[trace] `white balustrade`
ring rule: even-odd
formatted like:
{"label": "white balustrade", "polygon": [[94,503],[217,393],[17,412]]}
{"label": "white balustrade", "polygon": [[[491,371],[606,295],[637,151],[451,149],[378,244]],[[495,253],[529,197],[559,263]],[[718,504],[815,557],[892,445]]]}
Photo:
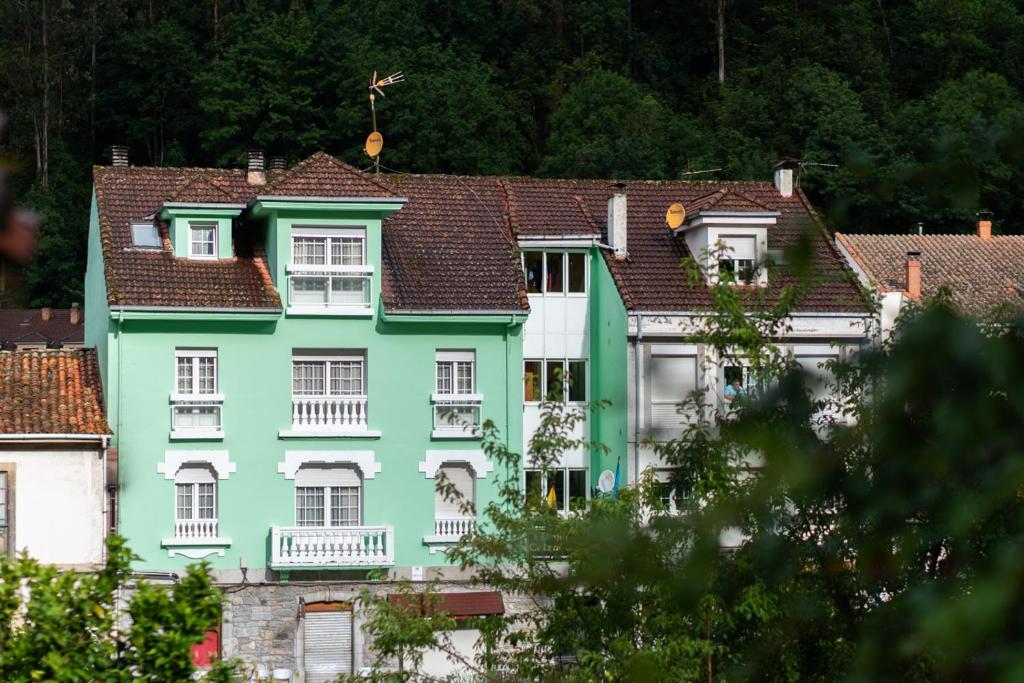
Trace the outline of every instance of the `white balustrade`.
{"label": "white balustrade", "polygon": [[364,394],[357,396],[293,396],[293,429],[328,430],[365,430],[367,426],[367,398]]}
{"label": "white balustrade", "polygon": [[192,520],[175,520],[175,541],[201,542],[213,540],[218,538],[218,520],[214,519],[196,519]]}
{"label": "white balustrade", "polygon": [[394,564],[394,533],[390,526],[351,526],[347,527],[271,527],[271,566],[276,568],[303,567],[342,567],[381,566]]}
{"label": "white balustrade", "polygon": [[476,524],[476,519],[472,517],[446,517],[444,518],[435,518],[435,536],[445,538],[458,539],[465,535],[470,533],[475,530]]}

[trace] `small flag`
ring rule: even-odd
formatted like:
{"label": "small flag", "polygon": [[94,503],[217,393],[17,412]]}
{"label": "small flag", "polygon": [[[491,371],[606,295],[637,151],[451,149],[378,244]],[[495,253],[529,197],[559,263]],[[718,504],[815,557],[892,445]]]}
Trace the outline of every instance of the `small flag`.
{"label": "small flag", "polygon": [[546,502],[549,507],[553,509],[556,507],[557,500],[556,499],[556,494],[554,485],[552,484],[546,497]]}
{"label": "small flag", "polygon": [[612,493],[613,497],[617,499],[620,486],[620,474],[621,454],[617,459],[614,483]]}

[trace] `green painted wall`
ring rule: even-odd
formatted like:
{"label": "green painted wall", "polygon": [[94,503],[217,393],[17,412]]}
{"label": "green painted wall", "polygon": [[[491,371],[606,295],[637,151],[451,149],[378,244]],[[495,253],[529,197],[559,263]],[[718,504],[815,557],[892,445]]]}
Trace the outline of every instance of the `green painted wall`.
{"label": "green painted wall", "polygon": [[97,199],[93,191],[91,202],[88,241],[87,267],[85,281],[84,341],[86,346],[96,348],[101,377],[103,382],[105,397],[111,395],[108,387],[109,347],[108,341],[111,329],[110,313],[108,304],[102,250],[99,229]]}
{"label": "green painted wall", "polygon": [[621,298],[602,255],[595,249],[591,258],[590,305],[591,396],[593,400],[608,400],[611,404],[593,413],[591,436],[593,440],[610,448],[608,456],[595,449],[591,455],[591,476],[593,486],[604,469],[615,471],[617,459],[621,456],[620,481],[623,487],[627,481],[628,394],[627,381],[627,314]]}
{"label": "green painted wall", "polygon": [[191,223],[216,224],[217,228],[217,259],[225,259],[233,257],[232,242],[232,219],[240,214],[240,210],[186,209],[164,209],[161,213],[161,218],[170,220],[169,233],[175,257],[189,258],[190,238],[189,227]]}

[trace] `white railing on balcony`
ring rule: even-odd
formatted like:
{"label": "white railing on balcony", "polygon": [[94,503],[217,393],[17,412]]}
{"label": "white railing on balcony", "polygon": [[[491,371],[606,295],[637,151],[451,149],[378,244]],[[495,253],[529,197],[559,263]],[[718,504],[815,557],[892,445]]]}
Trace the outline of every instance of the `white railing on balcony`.
{"label": "white railing on balcony", "polygon": [[349,396],[292,396],[293,414],[292,418],[293,430],[328,430],[351,431],[365,430],[367,426],[367,395],[351,395]]}
{"label": "white railing on balcony", "polygon": [[387,526],[313,527],[275,527],[271,528],[271,566],[275,568],[304,567],[352,567],[394,565],[394,533],[392,528]]}
{"label": "white railing on balcony", "polygon": [[214,519],[192,519],[188,520],[175,520],[174,540],[185,543],[191,542],[198,543],[213,541],[219,538],[218,531],[218,520]]}
{"label": "white railing on balcony", "polygon": [[468,437],[477,435],[481,422],[481,410],[482,396],[475,394],[460,395],[456,394],[433,394],[432,398],[434,423],[433,430],[433,437]]}
{"label": "white railing on balcony", "polygon": [[[372,275],[364,273],[335,272],[328,270],[290,272],[288,276],[289,306],[305,309],[318,309],[343,311],[357,309],[369,309],[371,305]],[[291,265],[290,270],[298,268]]]}
{"label": "white railing on balcony", "polygon": [[456,540],[467,534],[475,530],[476,524],[476,519],[472,517],[440,517],[435,519],[435,537]]}

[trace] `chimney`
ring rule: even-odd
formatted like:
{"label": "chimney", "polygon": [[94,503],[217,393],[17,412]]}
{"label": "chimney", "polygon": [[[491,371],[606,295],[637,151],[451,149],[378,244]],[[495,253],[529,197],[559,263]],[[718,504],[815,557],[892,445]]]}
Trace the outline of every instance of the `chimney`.
{"label": "chimney", "polygon": [[794,170],[798,165],[798,161],[791,158],[786,158],[777,162],[774,166],[774,184],[782,197],[792,197],[794,186]]}
{"label": "chimney", "polygon": [[907,278],[906,289],[909,297],[919,302],[921,298],[921,272],[920,251],[908,251],[906,255],[907,257]]}
{"label": "chimney", "polygon": [[79,324],[80,320],[81,314],[80,306],[78,302],[73,302],[69,314],[69,321],[71,325],[75,325]]}
{"label": "chimney", "polygon": [[612,194],[609,198],[607,219],[609,244],[614,250],[614,256],[616,260],[625,260],[627,256],[627,197],[622,183],[615,183],[613,187]]}
{"label": "chimney", "polygon": [[269,159],[269,171],[285,171],[287,167],[285,157],[281,156],[271,156]]}
{"label": "chimney", "polygon": [[264,155],[262,151],[258,150],[250,150],[248,154],[247,179],[248,184],[253,185],[262,185],[266,183],[266,174],[264,168]]}
{"label": "chimney", "polygon": [[51,317],[52,309],[49,307],[42,307],[40,313],[40,317],[43,322],[48,322]]}
{"label": "chimney", "polygon": [[114,145],[111,147],[112,165],[116,167],[127,167],[129,164],[129,147],[125,145]]}
{"label": "chimney", "polygon": [[978,220],[977,223],[977,229],[979,238],[983,240],[987,240],[991,239],[992,217],[993,215],[991,211],[985,210],[983,209],[977,213]]}

